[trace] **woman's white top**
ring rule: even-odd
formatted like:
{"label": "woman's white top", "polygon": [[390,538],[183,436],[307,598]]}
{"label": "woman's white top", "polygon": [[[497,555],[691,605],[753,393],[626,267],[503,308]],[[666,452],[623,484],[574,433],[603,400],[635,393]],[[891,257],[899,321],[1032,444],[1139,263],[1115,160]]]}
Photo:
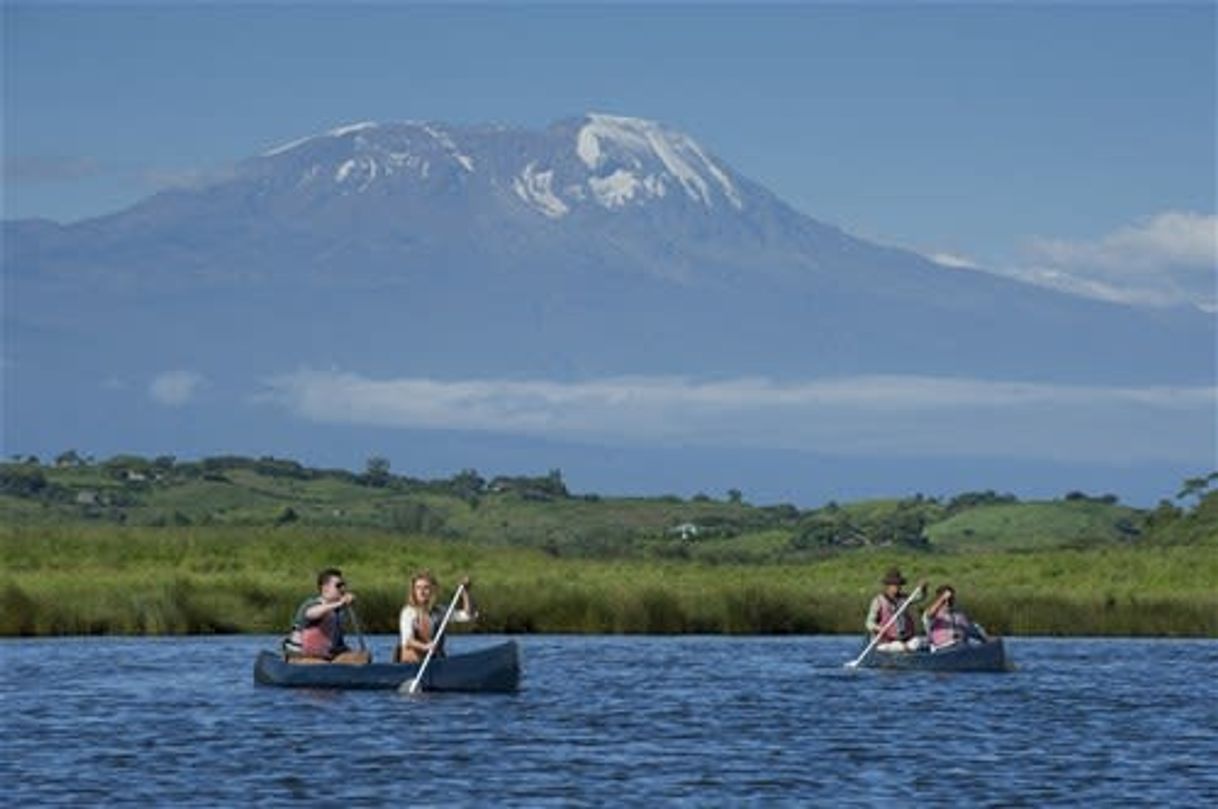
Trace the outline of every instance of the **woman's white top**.
{"label": "woman's white top", "polygon": [[[400,611],[399,626],[400,644],[405,647],[411,639],[415,639],[415,632],[416,620],[422,611],[413,605],[407,605]],[[437,607],[431,610],[430,615],[432,626],[432,639],[434,639],[444,615],[444,610]],[[473,620],[472,614],[460,608],[453,610],[450,622],[469,622]]]}

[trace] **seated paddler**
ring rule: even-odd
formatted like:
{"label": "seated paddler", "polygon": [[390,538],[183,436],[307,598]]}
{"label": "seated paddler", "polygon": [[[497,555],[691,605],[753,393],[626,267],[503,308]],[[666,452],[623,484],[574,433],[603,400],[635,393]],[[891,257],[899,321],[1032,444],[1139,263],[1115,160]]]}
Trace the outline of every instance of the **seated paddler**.
{"label": "seated paddler", "polygon": [[[395,661],[410,663],[420,663],[425,657],[435,647],[434,657],[441,657],[444,653],[444,636],[439,635],[446,611],[446,606],[437,606],[436,599],[438,585],[434,575],[425,570],[417,573],[412,577],[404,606],[399,615],[399,644],[395,651]],[[460,593],[459,606],[453,609],[448,621],[462,623],[473,621],[478,616],[470,593],[471,582],[467,576],[460,580]]]}
{"label": "seated paddler", "polygon": [[350,650],[345,643],[343,628],[343,616],[355,599],[354,593],[348,592],[342,572],[336,568],[326,568],[317,575],[318,594],[304,600],[295,611],[291,633],[284,642],[285,657],[291,662],[367,662],[358,658],[367,654]]}
{"label": "seated paddler", "polygon": [[[876,649],[883,652],[910,652],[926,649],[926,638],[918,634],[918,625],[908,606],[902,609],[909,597],[901,590],[906,581],[898,568],[891,568],[882,579],[883,591],[873,598],[864,624],[872,640],[879,636]],[[924,585],[919,585],[918,590],[925,590]]]}
{"label": "seated paddler", "polygon": [[922,618],[932,652],[972,641],[983,643],[987,641],[988,637],[983,628],[971,620],[964,611],[956,606],[955,589],[949,584],[945,584],[936,589],[936,598],[924,612]]}

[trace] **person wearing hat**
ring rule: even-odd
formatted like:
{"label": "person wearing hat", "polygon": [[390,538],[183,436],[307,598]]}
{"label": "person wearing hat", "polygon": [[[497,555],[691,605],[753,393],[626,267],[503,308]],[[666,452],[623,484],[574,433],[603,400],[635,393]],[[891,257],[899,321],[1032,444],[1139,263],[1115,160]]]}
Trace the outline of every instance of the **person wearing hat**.
{"label": "person wearing hat", "polygon": [[945,584],[936,589],[936,599],[923,613],[922,619],[931,650],[935,651],[972,640],[983,643],[989,639],[983,628],[974,622],[961,610],[956,607],[955,598],[955,589],[949,584]]}
{"label": "person wearing hat", "polygon": [[[894,567],[889,570],[882,580],[884,590],[874,597],[870,605],[865,624],[869,634],[873,639],[879,634],[878,650],[885,652],[911,652],[926,648],[926,638],[918,634],[917,623],[908,609],[900,613],[896,620],[892,620],[908,597],[901,590],[906,581],[899,569]],[[919,585],[919,590],[925,590],[925,583]]]}

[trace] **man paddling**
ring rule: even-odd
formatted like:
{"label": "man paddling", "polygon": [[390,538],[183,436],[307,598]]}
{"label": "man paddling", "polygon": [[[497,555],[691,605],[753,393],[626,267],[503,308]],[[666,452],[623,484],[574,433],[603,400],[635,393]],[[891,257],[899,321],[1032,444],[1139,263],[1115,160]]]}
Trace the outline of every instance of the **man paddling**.
{"label": "man paddling", "polygon": [[[898,568],[891,568],[882,580],[884,590],[874,597],[870,605],[865,624],[867,631],[874,640],[879,635],[875,649],[884,652],[910,652],[926,648],[926,639],[918,634],[917,622],[908,610],[901,611],[901,606],[907,599],[901,588],[907,582]],[[925,584],[919,586],[919,591],[925,592]]]}
{"label": "man paddling", "polygon": [[351,651],[345,644],[342,621],[343,613],[355,600],[354,593],[347,592],[343,573],[338,568],[325,568],[317,576],[318,594],[303,601],[296,610],[290,635],[284,642],[284,650],[289,662],[368,662],[366,653]]}

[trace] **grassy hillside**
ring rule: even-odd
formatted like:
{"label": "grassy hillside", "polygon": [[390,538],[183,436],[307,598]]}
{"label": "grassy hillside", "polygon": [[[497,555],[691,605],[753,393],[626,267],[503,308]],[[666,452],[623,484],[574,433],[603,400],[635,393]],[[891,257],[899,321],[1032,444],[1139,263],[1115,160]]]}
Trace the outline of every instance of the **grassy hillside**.
{"label": "grassy hillside", "polygon": [[12,524],[53,526],[83,523],[159,527],[178,526],[253,527],[294,525],[319,529],[384,531],[406,535],[422,534],[485,545],[537,548],[555,556],[641,556],[743,563],[798,561],[850,549],[890,547],[957,552],[1108,546],[1146,542],[1158,533],[1174,542],[1205,542],[1218,533],[1218,520],[1204,508],[1189,510],[1168,503],[1152,512],[1124,506],[1111,497],[1088,497],[1077,492],[1053,501],[1025,502],[991,492],[964,493],[948,500],[921,497],[865,501],[802,510],[790,505],[755,506],[737,496],[722,500],[700,497],[606,498],[568,493],[560,474],[485,480],[470,470],[444,480],[422,481],[381,472],[358,475],[342,470],[316,470],[278,459],[218,458],[189,463],[124,456],[110,461],[52,466],[23,463],[0,464],[0,519]]}
{"label": "grassy hillside", "polygon": [[1084,500],[1071,501],[1033,502],[978,506],[948,517],[928,527],[927,534],[932,546],[943,550],[958,551],[1030,550],[1068,546],[1083,546],[1133,542],[1142,534],[1140,513],[1135,509],[1114,504]]}

